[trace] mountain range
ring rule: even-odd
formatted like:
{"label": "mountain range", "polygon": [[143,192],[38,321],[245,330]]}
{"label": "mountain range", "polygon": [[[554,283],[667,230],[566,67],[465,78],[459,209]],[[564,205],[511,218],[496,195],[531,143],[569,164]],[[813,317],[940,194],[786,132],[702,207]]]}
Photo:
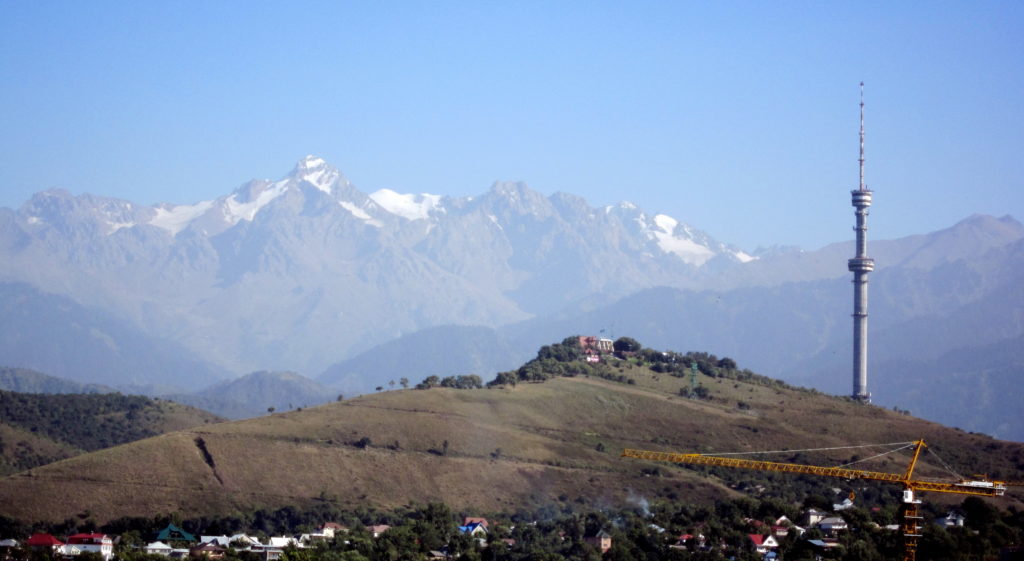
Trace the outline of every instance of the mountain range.
{"label": "mountain range", "polygon": [[[31,368],[72,380],[160,395],[194,393],[254,371],[298,371],[328,387],[323,399],[368,392],[402,378],[474,373],[484,376],[520,365],[540,344],[576,333],[632,336],[650,346],[714,352],[760,372],[840,394],[849,392],[852,294],[845,260],[854,254],[851,241],[811,251],[776,247],[745,252],[668,215],[648,212],[629,203],[594,208],[578,196],[560,193],[545,197],[519,182],[497,182],[481,196],[460,197],[361,191],[324,160],[309,155],[280,180],[252,180],[226,195],[189,205],[151,204],[55,190],[40,192],[18,209],[0,209],[0,364]],[[1012,342],[1023,336],[1024,226],[1010,217],[973,216],[943,231],[870,243],[877,267],[871,277],[869,385],[878,403],[936,414],[933,419],[1024,441],[1024,427],[1005,403],[991,405],[998,418],[968,412],[970,403],[948,408],[954,395],[921,391],[941,380],[961,395],[998,396],[1018,389],[1020,364]]]}
{"label": "mountain range", "polygon": [[[140,205],[133,202],[55,190],[40,192],[18,210],[0,210],[0,282],[31,287],[46,296],[63,296],[86,309],[102,311],[135,330],[183,348],[222,376],[264,369],[317,372],[336,361],[399,336],[436,325],[504,325],[598,294],[613,298],[650,286],[686,284],[691,272],[720,263],[740,263],[750,257],[664,215],[648,215],[630,203],[594,210],[578,197],[560,193],[546,198],[520,183],[497,182],[481,197],[452,198],[381,191],[368,195],[356,189],[338,170],[316,157],[306,157],[281,181],[250,181],[228,195],[190,205]],[[36,367],[62,377],[83,377],[83,370],[100,371],[86,362],[74,373],[56,365],[46,368],[22,357],[19,366]],[[106,369],[109,375],[93,381],[115,385],[138,382],[138,377]],[[162,384],[167,379],[150,375],[149,383]]]}

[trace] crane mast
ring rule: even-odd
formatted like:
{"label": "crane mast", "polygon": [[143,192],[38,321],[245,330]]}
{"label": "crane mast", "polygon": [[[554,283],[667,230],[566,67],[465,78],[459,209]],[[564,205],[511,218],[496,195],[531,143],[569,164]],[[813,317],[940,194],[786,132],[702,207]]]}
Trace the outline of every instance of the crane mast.
{"label": "crane mast", "polygon": [[903,474],[852,469],[841,467],[831,467],[742,459],[693,453],[680,453],[627,449],[622,452],[623,457],[691,465],[702,465],[776,472],[804,474],[853,480],[869,480],[895,483],[904,485],[903,500],[903,521],[901,528],[904,538],[904,561],[916,561],[917,540],[920,536],[920,517],[917,506],[921,503],[915,494],[926,491],[991,497],[1004,495],[1006,484],[1000,481],[976,480],[962,480],[954,483],[913,479],[913,472],[922,450],[926,445],[922,439],[914,442],[913,457]]}

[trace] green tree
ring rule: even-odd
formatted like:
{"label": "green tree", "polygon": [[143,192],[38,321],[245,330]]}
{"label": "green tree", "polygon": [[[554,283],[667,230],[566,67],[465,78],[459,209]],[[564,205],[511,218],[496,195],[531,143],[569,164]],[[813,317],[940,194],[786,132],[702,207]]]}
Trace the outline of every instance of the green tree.
{"label": "green tree", "polygon": [[612,344],[615,351],[620,353],[625,352],[638,352],[642,349],[642,345],[635,339],[628,337],[620,337]]}
{"label": "green tree", "polygon": [[416,386],[416,389],[428,389],[439,386],[441,381],[439,377],[435,375],[432,375],[425,378],[421,383]]}

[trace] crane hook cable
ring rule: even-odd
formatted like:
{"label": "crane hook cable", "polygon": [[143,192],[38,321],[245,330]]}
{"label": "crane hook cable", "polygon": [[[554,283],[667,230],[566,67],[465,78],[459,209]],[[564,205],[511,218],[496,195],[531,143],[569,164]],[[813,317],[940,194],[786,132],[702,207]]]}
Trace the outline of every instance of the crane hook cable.
{"label": "crane hook cable", "polygon": [[930,452],[949,473],[962,480],[967,479],[955,471],[940,457],[929,447],[926,451]]}
{"label": "crane hook cable", "polygon": [[838,466],[835,467],[843,468],[855,464],[868,461],[897,452],[904,449],[909,448],[914,445],[914,443],[910,443],[906,445],[886,452],[885,452],[866,458],[849,462]]}

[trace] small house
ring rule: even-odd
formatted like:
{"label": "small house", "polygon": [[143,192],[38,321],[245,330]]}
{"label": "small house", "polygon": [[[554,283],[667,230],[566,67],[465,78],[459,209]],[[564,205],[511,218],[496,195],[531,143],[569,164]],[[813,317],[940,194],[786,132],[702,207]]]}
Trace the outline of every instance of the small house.
{"label": "small house", "polygon": [[159,541],[155,541],[143,546],[143,552],[152,555],[157,555],[170,556],[173,548],[167,544]]}
{"label": "small house", "polygon": [[459,532],[465,534],[475,537],[484,537],[488,534],[487,529],[481,522],[471,522],[471,523],[458,527]]}
{"label": "small house", "polygon": [[82,553],[87,552],[99,553],[105,561],[109,561],[113,556],[113,541],[109,536],[99,533],[81,533],[69,536],[64,548],[64,555],[67,557],[76,557]]}
{"label": "small house", "polygon": [[156,540],[164,542],[174,541],[197,542],[195,536],[185,531],[172,523],[158,533]]}
{"label": "small house", "polygon": [[765,536],[758,534],[749,534],[748,537],[753,544],[756,552],[763,555],[777,548],[779,544],[773,535]]}
{"label": "small house", "polygon": [[390,529],[390,525],[383,524],[385,525],[375,525],[367,527],[367,531],[371,534],[372,537],[376,538]]}
{"label": "small house", "polygon": [[819,521],[817,525],[818,528],[829,537],[834,537],[839,532],[846,531],[848,528],[846,521],[840,517],[828,517]]}
{"label": "small house", "polygon": [[326,522],[318,528],[319,533],[328,538],[333,538],[342,533],[348,533],[349,529],[345,526],[335,522]]}
{"label": "small house", "polygon": [[189,549],[189,557],[192,559],[201,559],[216,560],[221,559],[225,556],[226,548],[212,543],[202,543]]}
{"label": "small house", "polygon": [[474,517],[466,516],[463,520],[463,526],[475,523],[482,525],[485,530],[489,530],[489,523],[487,519],[482,517]]}
{"label": "small house", "polygon": [[601,554],[606,553],[612,546],[612,536],[603,530],[599,530],[594,536],[587,536],[584,538],[584,542],[599,550]]}
{"label": "small house", "polygon": [[828,513],[814,508],[810,508],[803,513],[802,520],[803,527],[812,527],[822,520],[828,517]]}
{"label": "small house", "polygon": [[62,554],[64,543],[53,536],[45,533],[35,533],[26,541],[26,545],[31,549],[35,551],[49,551]]}

